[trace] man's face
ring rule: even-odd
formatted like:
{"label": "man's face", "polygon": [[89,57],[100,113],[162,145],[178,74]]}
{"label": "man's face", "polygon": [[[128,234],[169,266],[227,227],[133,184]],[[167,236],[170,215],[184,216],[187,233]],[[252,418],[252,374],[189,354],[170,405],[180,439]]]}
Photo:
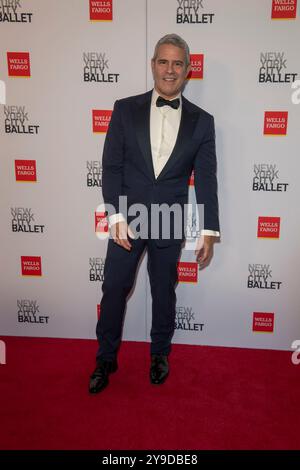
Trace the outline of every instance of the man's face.
{"label": "man's face", "polygon": [[186,67],[185,62],[185,54],[184,50],[171,44],[164,44],[159,46],[156,59],[151,62],[155,88],[162,97],[169,100],[173,99],[181,90],[186,78],[190,71],[190,66]]}

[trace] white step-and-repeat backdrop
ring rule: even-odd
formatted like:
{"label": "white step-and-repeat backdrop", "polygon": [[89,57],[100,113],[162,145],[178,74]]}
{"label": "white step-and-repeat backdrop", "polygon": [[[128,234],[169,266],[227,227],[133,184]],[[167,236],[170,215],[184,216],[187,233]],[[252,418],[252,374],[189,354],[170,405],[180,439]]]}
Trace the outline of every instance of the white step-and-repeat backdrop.
{"label": "white step-and-repeat backdrop", "polygon": [[[101,186],[101,165],[103,143],[115,99],[141,93],[153,87],[150,63],[155,43],[165,34],[174,32],[182,36],[190,46],[193,70],[185,90],[186,97],[214,115],[216,123],[221,234],[221,242],[216,245],[214,259],[209,267],[199,273],[192,250],[183,250],[178,270],[176,333],[173,342],[184,343],[289,350],[293,341],[300,338],[299,277],[299,186],[300,62],[299,50],[300,32],[296,0],[62,0],[0,0],[0,135],[1,299],[0,335],[11,335],[77,338],[94,338],[100,300],[107,241],[98,239],[97,231],[106,230],[103,215],[97,208],[102,201]],[[143,341],[148,340],[151,321],[151,296],[147,277],[145,256],[141,263],[134,291],[129,299],[124,332],[124,339]],[[194,218],[190,216],[188,230],[195,235]],[[190,196],[194,201],[193,179],[191,175]]]}

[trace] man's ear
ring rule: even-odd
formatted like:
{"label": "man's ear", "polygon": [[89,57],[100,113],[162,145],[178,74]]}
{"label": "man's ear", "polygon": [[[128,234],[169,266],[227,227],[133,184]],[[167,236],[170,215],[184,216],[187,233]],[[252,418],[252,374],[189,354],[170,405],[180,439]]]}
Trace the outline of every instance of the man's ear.
{"label": "man's ear", "polygon": [[187,67],[186,74],[186,79],[189,74],[191,70],[191,65],[190,63]]}
{"label": "man's ear", "polygon": [[151,65],[152,73],[154,70],[154,66],[155,62],[154,59],[151,59]]}

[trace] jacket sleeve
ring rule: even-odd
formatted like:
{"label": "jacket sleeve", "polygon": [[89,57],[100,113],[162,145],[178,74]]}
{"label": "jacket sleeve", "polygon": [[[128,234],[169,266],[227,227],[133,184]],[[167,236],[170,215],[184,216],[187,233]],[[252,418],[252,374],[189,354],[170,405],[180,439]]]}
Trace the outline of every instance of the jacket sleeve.
{"label": "jacket sleeve", "polygon": [[212,116],[210,116],[209,122],[195,159],[194,166],[194,174],[195,188],[197,204],[204,204],[204,230],[211,230],[219,232],[218,198],[217,191],[217,174],[216,176],[217,167],[215,141],[215,133],[214,120]]}
{"label": "jacket sleeve", "polygon": [[108,216],[119,213],[119,197],[122,193],[123,166],[124,164],[124,131],[121,119],[120,105],[118,101],[116,101],[114,107],[104,145],[102,160],[102,193]]}

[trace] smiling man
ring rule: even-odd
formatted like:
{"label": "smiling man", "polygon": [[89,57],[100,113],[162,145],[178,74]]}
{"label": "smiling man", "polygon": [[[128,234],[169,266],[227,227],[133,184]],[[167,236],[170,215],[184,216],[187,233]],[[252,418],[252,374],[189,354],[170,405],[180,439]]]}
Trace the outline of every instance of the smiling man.
{"label": "smiling man", "polygon": [[89,393],[99,393],[109,384],[109,375],[118,369],[117,355],[121,340],[123,320],[127,297],[133,286],[138,263],[145,249],[148,253],[148,272],[151,286],[152,304],[150,382],[155,385],[163,384],[169,375],[169,357],[175,325],[177,267],[184,236],[174,236],[184,223],[184,217],[167,219],[171,226],[167,238],[159,230],[153,238],[151,215],[146,219],[149,237],[142,237],[132,233],[130,226],[130,217],[123,213],[119,198],[126,195],[129,208],[138,203],[149,209],[156,205],[170,207],[177,204],[182,208],[188,201],[188,187],[190,175],[193,169],[197,202],[204,206],[203,246],[196,251],[196,259],[202,269],[208,264],[213,255],[213,244],[219,232],[214,120],[212,116],[183,97],[181,93],[190,70],[190,55],[188,46],[182,38],[175,34],[168,34],[158,41],[151,63],[155,88],[144,94],[116,101],[105,142],[103,154],[103,175],[102,184],[104,202],[107,206],[111,235],[108,245],[102,289],[101,312],[96,331],[99,346],[96,357],[96,367],[90,378]]}
{"label": "smiling man", "polygon": [[152,69],[155,85],[155,90],[163,97],[169,100],[173,99],[180,93],[186,78],[189,73],[191,68],[189,62],[187,64],[187,58],[185,54],[185,50],[167,43],[157,44],[155,51],[154,56],[151,62]]}

